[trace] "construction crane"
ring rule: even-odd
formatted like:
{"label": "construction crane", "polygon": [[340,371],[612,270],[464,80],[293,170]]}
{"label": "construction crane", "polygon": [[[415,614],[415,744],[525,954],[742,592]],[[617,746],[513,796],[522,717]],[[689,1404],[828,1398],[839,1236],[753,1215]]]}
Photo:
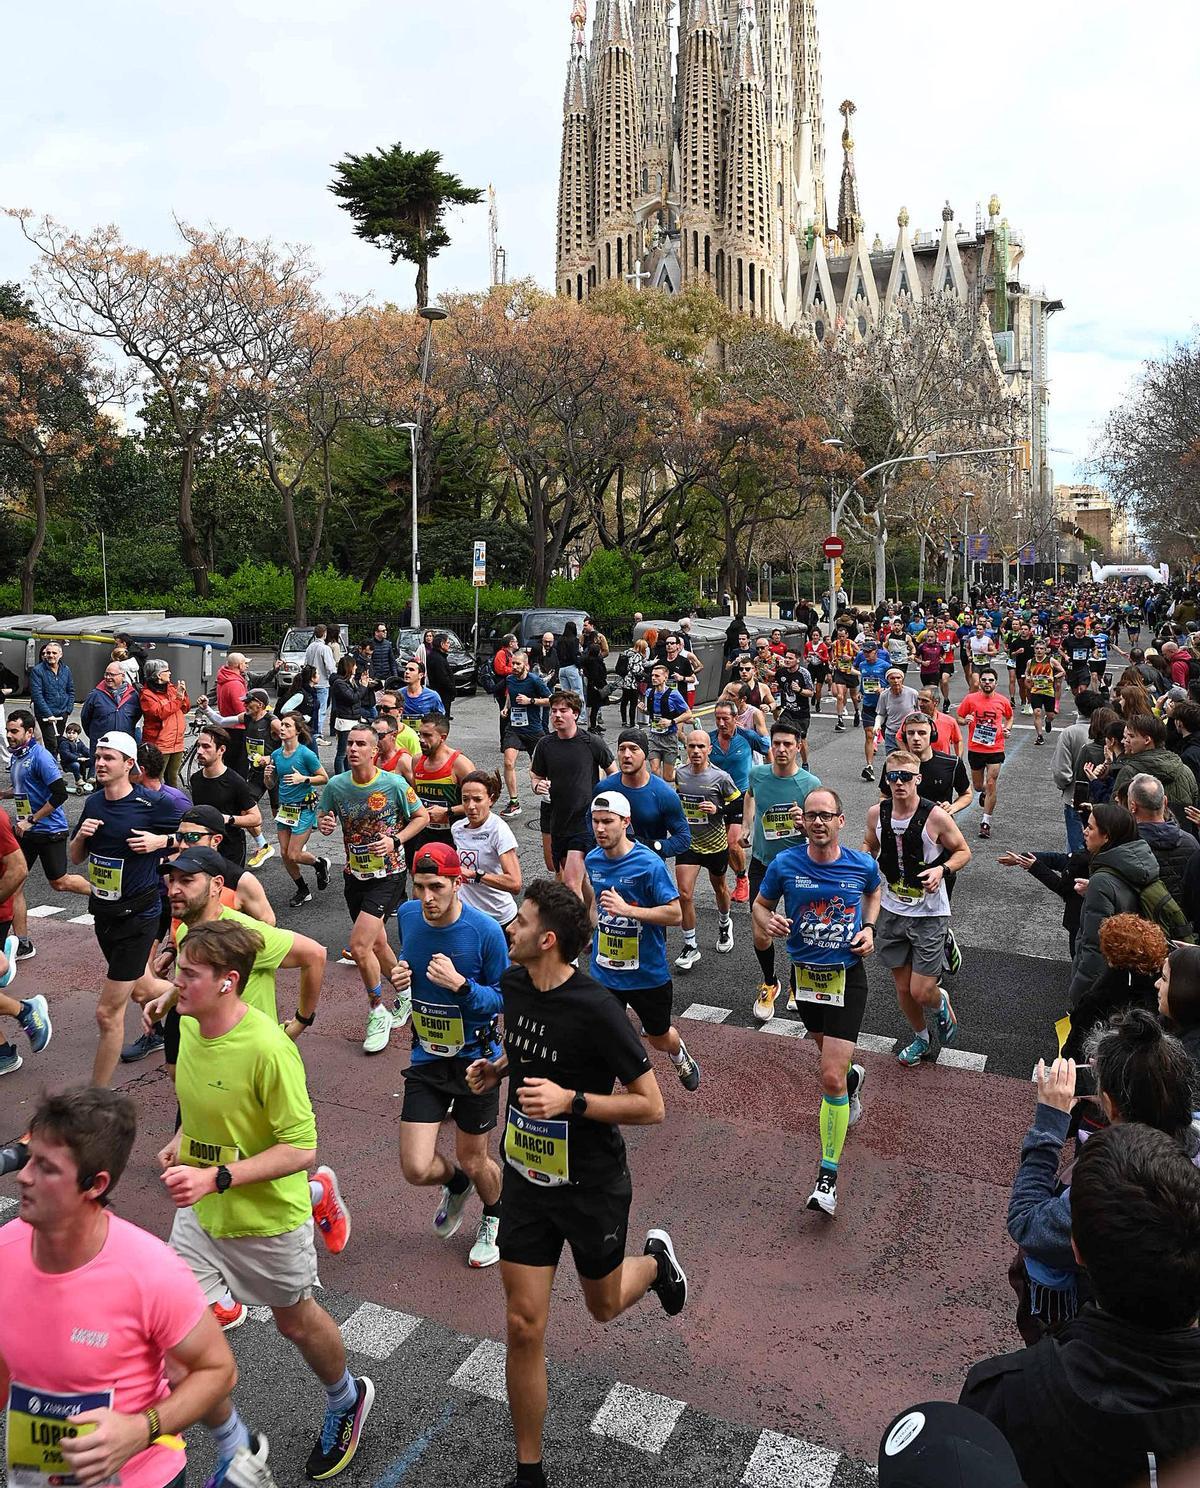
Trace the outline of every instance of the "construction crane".
{"label": "construction crane", "polygon": [[506,250],[498,243],[498,214],[495,189],[489,184],[488,191],[489,213],[489,238],[490,280],[492,288],[507,283],[507,259]]}

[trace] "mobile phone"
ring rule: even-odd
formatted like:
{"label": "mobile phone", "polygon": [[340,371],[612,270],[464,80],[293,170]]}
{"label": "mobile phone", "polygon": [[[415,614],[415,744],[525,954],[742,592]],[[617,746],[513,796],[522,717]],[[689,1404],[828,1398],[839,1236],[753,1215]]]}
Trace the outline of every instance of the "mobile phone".
{"label": "mobile phone", "polygon": [[1075,1092],[1077,1097],[1093,1097],[1098,1094],[1098,1090],[1094,1068],[1088,1064],[1079,1064],[1076,1070],[1076,1087]]}
{"label": "mobile phone", "polygon": [[1090,784],[1086,781],[1076,781],[1073,785],[1073,806],[1077,811],[1084,807],[1090,807]]}

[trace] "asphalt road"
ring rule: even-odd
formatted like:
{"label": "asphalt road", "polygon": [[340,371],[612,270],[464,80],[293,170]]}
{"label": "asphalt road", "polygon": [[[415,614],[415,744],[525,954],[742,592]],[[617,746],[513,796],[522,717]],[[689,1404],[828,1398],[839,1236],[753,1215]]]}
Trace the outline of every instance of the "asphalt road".
{"label": "asphalt road", "polygon": [[[1033,1109],[1029,1075],[1038,1055],[1052,1053],[1067,980],[1060,904],[1025,874],[996,864],[1005,849],[1061,847],[1062,805],[1048,777],[1051,749],[1032,749],[1033,730],[1019,717],[990,841],[977,840],[978,806],[959,818],[975,855],[956,886],[954,920],[965,962],[950,986],[960,1018],[959,1044],[936,1065],[903,1072],[889,1052],[905,1030],[887,974],[873,966],[865,1030],[866,1114],[847,1144],[838,1217],[831,1223],[803,1209],[816,1164],[815,1053],[785,1011],[763,1032],[748,1013],[758,981],[745,906],[735,906],[735,952],[715,954],[716,914],[706,885],[699,895],[700,965],[675,980],[675,1008],[705,1073],[700,1093],[689,1097],[660,1062],[669,1115],[665,1126],[628,1134],[635,1191],[631,1240],[659,1222],[671,1229],[693,1286],[687,1311],[667,1320],[652,1298],[606,1328],[588,1318],[568,1266],[559,1279],[547,1346],[553,1367],[546,1456],[556,1482],[603,1485],[739,1483],[773,1488],[845,1488],[862,1483],[889,1415],[918,1399],[954,1398],[971,1361],[1018,1344],[1004,1272],[1011,1252],[1002,1223],[1021,1135]],[[321,1138],[321,1159],[337,1167],[355,1222],[350,1248],[323,1266],[326,1304],[345,1328],[353,1368],[373,1375],[379,1394],[366,1441],[348,1481],[379,1486],[505,1483],[512,1467],[511,1440],[503,1399],[503,1305],[497,1272],[471,1273],[464,1263],[478,1211],[448,1244],[431,1234],[434,1195],[405,1188],[394,1152],[406,1038],[375,1060],[360,1053],[365,1009],[356,970],[333,965],[348,926],[338,884],[297,913],[286,910],[287,876],[274,860],[260,874],[283,923],[319,939],[332,951],[320,1020],[303,1045]],[[15,990],[49,995],[57,1029],[50,1051],[0,1083],[0,1137],[19,1132],[42,1089],[87,1077],[94,1035],[91,1009],[100,966],[82,902],[53,894],[36,877],[28,886],[38,958],[22,964]],[[231,1336],[241,1363],[241,1408],[273,1439],[272,1464],[280,1484],[297,1482],[322,1409],[319,1391],[268,1321],[255,1318]],[[155,1060],[123,1070],[144,1112],[138,1150],[117,1197],[121,1212],[163,1234],[171,1221],[152,1161],[173,1120],[172,1093]],[[874,788],[859,780],[863,746],[852,729],[837,735],[828,709],[812,723],[810,767],[847,800],[847,840],[855,844]],[[458,702],[450,741],[482,766],[497,763],[495,705],[483,697]],[[534,809],[514,823],[527,879],[543,871]],[[203,1432],[191,1434],[197,1472],[211,1465]],[[281,1008],[293,994],[282,976]]]}

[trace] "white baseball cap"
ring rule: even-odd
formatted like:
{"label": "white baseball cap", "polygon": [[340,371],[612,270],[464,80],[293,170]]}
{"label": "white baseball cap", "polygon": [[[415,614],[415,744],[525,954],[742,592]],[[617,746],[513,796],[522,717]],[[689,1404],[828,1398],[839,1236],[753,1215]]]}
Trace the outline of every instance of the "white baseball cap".
{"label": "white baseball cap", "polygon": [[136,761],[138,750],[137,742],[131,735],[125,732],[116,731],[107,733],[101,737],[96,748],[107,748],[117,751],[128,759]]}
{"label": "white baseball cap", "polygon": [[631,818],[631,806],[627,797],[622,792],[609,790],[602,793],[594,798],[591,804],[592,813],[599,811],[608,812],[627,819]]}

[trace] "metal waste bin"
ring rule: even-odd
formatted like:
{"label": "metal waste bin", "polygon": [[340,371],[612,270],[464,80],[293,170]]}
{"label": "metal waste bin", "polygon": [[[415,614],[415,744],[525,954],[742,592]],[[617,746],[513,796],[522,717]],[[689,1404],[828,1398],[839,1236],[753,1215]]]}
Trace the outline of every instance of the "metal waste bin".
{"label": "metal waste bin", "polygon": [[46,643],[35,634],[53,629],[57,622],[53,615],[41,613],[0,616],[0,665],[18,677],[18,694],[28,697],[28,674],[38,661],[41,647]]}

